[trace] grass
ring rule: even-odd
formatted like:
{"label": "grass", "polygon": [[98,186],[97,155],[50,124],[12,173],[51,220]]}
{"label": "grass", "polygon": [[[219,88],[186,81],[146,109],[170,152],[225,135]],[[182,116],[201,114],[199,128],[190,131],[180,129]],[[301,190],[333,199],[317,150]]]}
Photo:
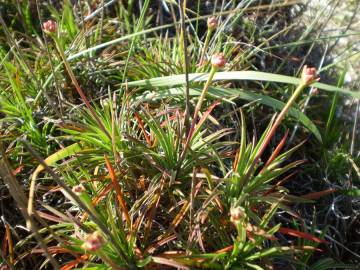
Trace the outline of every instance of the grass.
{"label": "grass", "polygon": [[[328,50],[317,53],[345,36],[359,35],[350,31],[329,35],[325,32],[326,22],[331,20],[337,7],[336,0],[328,4],[332,11],[327,13],[325,8],[317,11],[305,31],[301,24],[304,15],[299,10],[307,8],[299,1],[215,1],[214,6],[207,6],[201,1],[101,1],[93,5],[81,0],[74,6],[67,0],[55,7],[35,1],[23,1],[15,4],[0,2],[9,12],[0,16],[0,147],[1,213],[2,217],[0,265],[6,269],[251,269],[316,269],[355,268],[359,260],[356,230],[360,171],[356,127],[359,95],[354,85],[345,83],[347,69],[342,62],[353,60],[354,54],[334,56],[334,62],[326,62]],[[321,70],[321,82],[316,82],[316,76],[304,67],[307,62]],[[221,52],[226,58],[227,64],[214,65],[211,57]],[[214,15],[218,25],[208,30],[206,21]],[[49,19],[56,23],[54,28],[41,27]],[[355,106],[347,106],[347,100],[354,101]]]}

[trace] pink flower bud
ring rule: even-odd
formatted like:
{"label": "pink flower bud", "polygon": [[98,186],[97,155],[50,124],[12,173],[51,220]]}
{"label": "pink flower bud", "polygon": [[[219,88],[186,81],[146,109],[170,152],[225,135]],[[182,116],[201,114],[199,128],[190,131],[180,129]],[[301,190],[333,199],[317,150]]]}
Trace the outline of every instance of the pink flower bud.
{"label": "pink flower bud", "polygon": [[208,29],[212,30],[216,29],[217,25],[217,20],[215,16],[212,16],[208,18],[207,23]]}
{"label": "pink flower bud", "polygon": [[224,67],[227,62],[227,61],[224,54],[222,53],[216,53],[218,54],[214,54],[211,59],[211,63],[213,67],[220,68]]}
{"label": "pink flower bud", "polygon": [[105,242],[103,238],[100,233],[96,231],[97,232],[92,233],[87,236],[83,245],[81,246],[86,250],[91,251],[93,252],[99,249],[103,246]]}
{"label": "pink flower bud", "polygon": [[309,85],[319,80],[319,79],[316,74],[316,68],[308,68],[307,65],[305,65],[302,72],[301,79],[303,84],[308,85]]}
{"label": "pink flower bud", "polygon": [[81,195],[84,191],[85,193],[85,189],[83,185],[81,184],[77,185],[72,188],[72,191],[77,195]]}
{"label": "pink flower bud", "polygon": [[44,32],[49,33],[55,33],[57,30],[57,24],[56,22],[52,20],[47,20],[49,21],[44,22],[42,25]]}

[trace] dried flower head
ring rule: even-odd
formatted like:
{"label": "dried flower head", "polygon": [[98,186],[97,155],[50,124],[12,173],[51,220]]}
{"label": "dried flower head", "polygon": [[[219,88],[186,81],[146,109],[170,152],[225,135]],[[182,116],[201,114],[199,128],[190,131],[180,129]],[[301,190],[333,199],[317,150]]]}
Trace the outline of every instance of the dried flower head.
{"label": "dried flower head", "polygon": [[81,195],[84,191],[85,193],[85,189],[83,185],[81,184],[77,185],[72,188],[72,191],[77,195]]}
{"label": "dried flower head", "polygon": [[42,25],[44,32],[49,33],[55,33],[57,30],[57,24],[56,22],[52,20],[47,20],[49,21],[44,22]]}
{"label": "dried flower head", "polygon": [[235,207],[232,207],[230,210],[230,221],[234,223],[238,223],[241,219],[242,218],[244,217],[244,213],[243,209],[239,206]]}
{"label": "dried flower head", "polygon": [[303,84],[308,85],[309,85],[319,80],[316,73],[316,68],[310,68],[305,65],[302,72],[301,79]]}
{"label": "dried flower head", "polygon": [[227,61],[224,54],[222,53],[216,53],[218,54],[214,54],[211,59],[211,63],[213,67],[220,68],[224,67],[227,62]]}
{"label": "dried flower head", "polygon": [[104,244],[105,243],[104,239],[98,231],[92,233],[87,236],[83,245],[81,246],[86,250],[91,251],[93,252],[101,248]]}
{"label": "dried flower head", "polygon": [[213,30],[215,30],[217,26],[217,18],[214,16],[210,16],[212,17],[209,17],[207,21],[207,25],[208,29]]}

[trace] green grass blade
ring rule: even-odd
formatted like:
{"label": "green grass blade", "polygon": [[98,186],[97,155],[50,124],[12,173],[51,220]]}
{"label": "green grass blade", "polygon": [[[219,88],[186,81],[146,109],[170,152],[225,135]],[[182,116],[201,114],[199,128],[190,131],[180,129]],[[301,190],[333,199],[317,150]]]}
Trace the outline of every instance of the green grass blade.
{"label": "green grass blade", "polygon": [[[49,166],[53,166],[56,162],[72,155],[82,150],[81,145],[78,143],[74,143],[56,152],[45,159],[45,163]],[[40,172],[44,170],[44,166],[40,165],[36,168],[36,169],[33,174],[33,176],[37,176]]]}
{"label": "green grass blade", "polygon": [[172,27],[175,24],[165,24],[167,25],[163,25],[136,32],[125,36],[120,37],[116,39],[108,41],[81,51],[77,53],[71,55],[66,59],[69,61],[81,57],[86,54],[91,53],[98,50],[121,42],[124,41],[149,33],[153,32]]}
{"label": "green grass blade", "polygon": [[[338,98],[338,93],[336,93],[333,97],[332,102],[326,126],[325,136],[328,137],[329,132],[331,127],[333,123],[334,118],[337,104]],[[340,77],[338,81],[338,87],[342,86],[344,83],[347,70],[343,70]]]}
{"label": "green grass blade", "polygon": [[[297,85],[300,83],[300,79],[294,77],[277,74],[255,71],[230,71],[226,72],[217,72],[214,77],[212,81],[217,81],[230,80],[228,81],[241,80],[264,81],[290,84]],[[130,82],[127,83],[128,86],[137,86],[160,87],[166,87],[185,84],[185,74],[181,74],[179,75],[175,75],[155,78]],[[338,92],[349,95],[355,98],[360,98],[360,93],[356,92],[330,85],[322,83],[313,83],[312,86],[320,89],[332,92]],[[190,82],[202,82],[207,80],[209,74],[205,73],[190,73],[189,78]]]}
{"label": "green grass blade", "polygon": [[[75,143],[73,144],[68,146],[56,152],[45,159],[44,161],[48,166],[52,166],[58,161],[76,153],[80,151],[81,147],[79,143]],[[33,174],[32,174],[29,191],[28,208],[28,213],[31,214],[33,213],[34,198],[35,192],[35,186],[36,180],[40,172],[42,172],[45,168],[41,163],[35,170]]]}

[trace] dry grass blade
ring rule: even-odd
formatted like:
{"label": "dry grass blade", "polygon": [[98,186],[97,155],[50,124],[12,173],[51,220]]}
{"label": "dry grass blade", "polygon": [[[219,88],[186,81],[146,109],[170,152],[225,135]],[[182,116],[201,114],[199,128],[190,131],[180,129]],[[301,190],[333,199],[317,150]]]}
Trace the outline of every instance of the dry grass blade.
{"label": "dry grass blade", "polygon": [[12,239],[11,234],[10,227],[8,223],[5,224],[6,234],[6,240],[8,248],[9,260],[9,262],[12,266],[14,263],[14,248]]}
{"label": "dry grass blade", "polygon": [[61,270],[70,270],[74,268],[78,264],[87,260],[91,256],[89,255],[83,255],[79,257],[74,260],[69,262],[62,266]]}
{"label": "dry grass blade", "polygon": [[2,250],[0,248],[0,258],[2,259],[2,263],[1,266],[6,270],[10,269],[11,270],[15,270],[14,266],[12,265],[6,257],[6,256]]}
{"label": "dry grass blade", "polygon": [[277,187],[279,187],[291,178],[295,176],[296,174],[296,172],[294,172],[292,173],[276,183],[272,188],[265,192],[264,192],[263,196],[266,196],[270,194],[271,193],[276,191]]}
{"label": "dry grass blade", "polygon": [[[107,193],[109,193],[112,188],[113,188],[113,184],[111,183],[107,185],[92,201],[93,206],[95,206],[105,197]],[[81,223],[85,222],[85,221],[88,217],[89,216],[88,213],[84,213],[84,214],[81,219]]]}
{"label": "dry grass blade", "polygon": [[280,227],[282,228],[279,228],[278,232],[289,235],[301,238],[307,239],[313,241],[317,243],[327,243],[327,241],[321,239],[308,233],[303,232],[296,230],[288,228]]}
{"label": "dry grass blade", "polygon": [[178,269],[186,270],[190,270],[190,268],[179,263],[174,260],[164,258],[160,257],[152,257],[153,262],[164,265],[171,266]]}
{"label": "dry grass blade", "polygon": [[180,38],[182,41],[181,45],[183,52],[184,62],[185,82],[186,80],[185,93],[185,130],[186,134],[189,130],[190,126],[190,102],[189,87],[190,89],[189,82],[189,62],[187,38],[188,38],[187,31],[185,24],[186,8],[187,4],[187,0],[180,0],[179,3],[180,23],[181,29]]}
{"label": "dry grass blade", "polygon": [[150,234],[151,229],[154,219],[155,214],[160,202],[162,192],[165,185],[165,181],[164,177],[163,177],[160,182],[160,186],[154,196],[154,200],[153,198],[154,203],[149,207],[151,207],[150,210],[145,227],[144,232],[144,238],[145,242],[147,241],[148,237]]}
{"label": "dry grass blade", "polygon": [[339,190],[335,188],[331,188],[329,189],[317,192],[313,192],[302,196],[302,198],[308,199],[311,200],[316,200],[324,196],[326,196],[330,194],[332,194],[338,191]]}
{"label": "dry grass blade", "polygon": [[170,232],[174,230],[180,223],[184,217],[186,213],[189,209],[190,205],[190,202],[187,200],[186,200],[183,205],[179,212],[174,219],[170,225],[169,229],[167,230]]}
{"label": "dry grass blade", "polygon": [[125,217],[127,224],[130,229],[131,226],[131,221],[130,217],[125,201],[122,190],[117,180],[117,178],[114,170],[107,156],[105,155],[104,157],[111,179],[113,186],[115,189],[117,196],[118,201]]}
{"label": "dry grass blade", "polygon": [[282,139],[269,158],[263,168],[260,172],[260,174],[270,165],[279,154],[282,149],[284,146],[289,133],[289,132],[288,128],[285,134]]}
{"label": "dry grass blade", "polygon": [[220,101],[217,101],[213,103],[203,114],[199,120],[195,128],[194,134],[195,133],[201,128],[201,127],[205,121],[210,115],[211,113],[214,109],[214,108],[220,104]]}
{"label": "dry grass blade", "polygon": [[162,239],[151,245],[144,251],[149,254],[153,254],[157,249],[167,243],[176,239],[176,235],[171,235],[167,237]]}
{"label": "dry grass blade", "polygon": [[143,133],[145,138],[148,145],[149,146],[151,147],[152,144],[149,135],[148,135],[143,122],[140,116],[137,112],[134,112],[134,115]]}
{"label": "dry grass blade", "polygon": [[51,215],[47,213],[40,211],[36,211],[36,212],[39,216],[40,217],[44,219],[48,219],[47,220],[59,223],[64,222],[64,220],[63,219],[53,215]]}
{"label": "dry grass blade", "polygon": [[0,145],[2,157],[0,160],[0,175],[3,180],[7,185],[10,193],[16,202],[24,217],[27,223],[30,224],[30,227],[34,234],[34,235],[40,246],[44,251],[45,256],[48,258],[54,269],[60,269],[59,265],[52,255],[49,253],[48,248],[42,238],[38,232],[38,228],[32,216],[29,215],[27,211],[27,202],[25,194],[13,175],[11,168],[6,159],[6,156],[2,149],[2,145]]}
{"label": "dry grass blade", "polygon": [[155,194],[154,198],[154,202],[151,207],[147,216],[147,221],[145,225],[144,234],[144,241],[146,242],[151,232],[151,230],[154,219],[160,200],[161,196],[159,191],[158,193]]}

